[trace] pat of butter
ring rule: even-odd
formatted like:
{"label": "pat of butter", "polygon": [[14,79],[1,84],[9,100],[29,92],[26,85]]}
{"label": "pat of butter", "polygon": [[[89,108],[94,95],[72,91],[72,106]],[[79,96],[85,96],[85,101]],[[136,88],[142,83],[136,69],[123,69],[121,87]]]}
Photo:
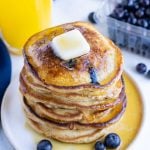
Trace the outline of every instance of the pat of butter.
{"label": "pat of butter", "polygon": [[75,29],[70,31],[57,36],[54,39],[53,37],[52,43],[52,47],[54,51],[55,54],[59,57],[64,60],[67,60],[75,58],[83,55],[88,53],[90,51],[90,47],[86,40],[79,30]]}

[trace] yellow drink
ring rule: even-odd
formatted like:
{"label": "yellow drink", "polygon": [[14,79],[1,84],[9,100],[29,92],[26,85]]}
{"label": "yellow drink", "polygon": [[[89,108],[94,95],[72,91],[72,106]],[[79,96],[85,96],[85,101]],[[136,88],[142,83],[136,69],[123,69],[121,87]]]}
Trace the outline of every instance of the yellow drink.
{"label": "yellow drink", "polygon": [[[4,39],[11,48],[10,50],[13,50],[13,52],[18,53],[19,53],[27,39],[33,34],[51,26],[51,16],[52,0],[0,0],[0,29],[2,33],[2,35]],[[16,49],[14,50],[15,47]]]}

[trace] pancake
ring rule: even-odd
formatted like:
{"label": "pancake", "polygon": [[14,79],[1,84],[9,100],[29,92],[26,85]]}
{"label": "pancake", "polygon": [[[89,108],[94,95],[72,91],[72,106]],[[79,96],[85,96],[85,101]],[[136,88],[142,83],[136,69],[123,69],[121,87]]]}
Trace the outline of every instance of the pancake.
{"label": "pancake", "polygon": [[[126,108],[126,102],[127,104],[126,97],[124,97],[123,102],[118,105],[113,109],[112,113],[101,118],[97,118],[96,121],[97,122],[93,122],[96,120],[92,120],[92,122],[84,122],[84,120],[83,120],[80,122],[63,122],[51,120],[44,118],[37,114],[27,102],[25,98],[24,101],[24,108],[28,118],[29,118],[35,121],[42,121],[47,122],[47,126],[49,126],[49,128],[54,128],[52,127],[63,129],[89,129],[94,128],[101,129],[111,125],[111,124],[115,123],[120,119],[124,112]],[[92,119],[87,119],[90,120]]]}
{"label": "pancake", "polygon": [[[87,129],[86,127],[79,129],[74,129],[70,126],[69,130],[68,128],[63,128],[62,130],[62,126],[61,124],[57,124],[57,125],[53,123],[50,123],[50,121],[44,119],[40,117],[39,117],[28,108],[26,106],[25,111],[28,117],[28,122],[31,127],[36,131],[41,134],[42,134],[48,138],[53,138],[60,141],[64,142],[73,143],[88,143],[96,140],[99,139],[105,135],[106,129],[107,128],[109,128],[108,124],[104,124],[103,123],[103,128],[99,129],[95,128],[89,128]],[[61,126],[61,128],[58,127]],[[113,123],[114,125],[114,122]],[[104,126],[105,125],[105,128]]]}
{"label": "pancake", "polygon": [[[24,47],[24,65],[20,74],[20,90],[22,95],[23,107],[29,124],[34,130],[48,138],[53,138],[62,142],[75,143],[88,143],[96,140],[104,136],[106,129],[118,122],[123,115],[126,109],[127,99],[126,100],[125,85],[122,77],[123,67],[123,58],[120,49],[88,23],[80,22],[74,22],[47,29],[32,36],[26,43]],[[90,51],[89,53],[73,59],[65,61],[56,56],[54,52],[53,53],[52,42],[53,38],[63,33],[73,30],[74,29],[79,30],[90,46]],[[89,71],[91,68],[94,69],[96,77],[96,81],[94,84],[92,81],[91,75]],[[71,69],[67,66],[71,61],[75,64]]]}
{"label": "pancake", "polygon": [[[56,105],[61,104],[60,108],[61,107],[65,107],[64,106],[66,103],[67,107],[69,106],[73,107],[90,108],[101,109],[105,109],[104,105],[105,107],[107,104],[107,108],[112,106],[116,104],[118,101],[118,96],[123,86],[122,79],[121,79],[117,82],[115,87],[112,88],[112,90],[108,90],[107,92],[104,90],[99,90],[99,94],[98,92],[96,96],[86,96],[82,94],[76,93],[71,93],[65,94],[59,93],[49,90],[45,90],[45,88],[44,88],[41,90],[38,89],[37,86],[32,86],[32,84],[31,82],[23,71],[22,72],[20,78],[20,82],[21,84],[20,89],[22,93],[25,97],[31,98],[35,101],[39,101],[40,102],[42,101],[48,104],[49,103],[54,106],[56,102]],[[91,92],[95,92],[93,91],[91,90]],[[102,103],[101,104],[101,105],[98,104]],[[106,94],[107,93],[109,94]]]}
{"label": "pancake", "polygon": [[43,116],[52,120],[63,121],[77,121],[87,119],[89,121],[88,116],[90,116],[89,118],[93,117],[96,118],[101,116],[107,113],[109,116],[108,111],[110,114],[110,111],[114,109],[114,107],[116,107],[121,104],[125,96],[124,90],[124,88],[118,98],[118,104],[114,105],[115,106],[113,107],[109,107],[109,110],[107,104],[106,103],[106,107],[103,103],[103,110],[101,109],[94,109],[92,108],[85,111],[85,109],[76,108],[74,109],[66,108],[52,107],[48,107],[48,105],[40,102],[36,102],[31,100],[32,99],[26,99],[27,102],[32,108],[38,115]]}
{"label": "pancake", "polygon": [[[34,74],[31,72],[34,70],[28,69],[26,69],[30,67],[26,64],[21,73],[21,76],[26,84],[27,84],[33,89],[37,89],[39,93],[40,91],[43,93],[49,92],[48,93],[49,96],[51,90],[52,92],[53,90],[53,95],[55,92],[57,96],[64,96],[61,94],[67,94],[67,93],[71,94],[75,94],[72,96],[82,95],[82,100],[83,102],[83,97],[85,96],[87,100],[87,96],[90,99],[102,99],[106,97],[116,98],[120,92],[122,88],[122,84],[121,80],[118,81],[114,84],[108,87],[103,87],[95,89],[91,89],[91,88],[83,90],[77,91],[79,90],[73,91],[68,89],[66,90],[61,91],[48,89],[47,85],[43,85],[42,81],[41,84]],[[78,98],[79,100],[79,97]]]}
{"label": "pancake", "polygon": [[[30,65],[34,68],[34,71],[41,81],[49,86],[49,88],[64,89],[74,89],[91,88],[98,88],[102,86],[106,86],[111,84],[120,78],[122,73],[122,69],[123,60],[121,52],[118,47],[114,45],[111,41],[98,32],[96,30],[94,27],[87,23],[81,22],[73,22],[75,23],[70,23],[47,29],[32,36],[26,43],[24,47],[24,53],[25,57]],[[51,46],[51,42],[54,37],[74,29],[78,29],[83,35],[87,41],[90,46],[90,52],[87,54],[77,58],[75,68],[71,71],[67,71],[69,70],[62,66],[62,60],[54,54]],[[91,79],[88,72],[90,66],[91,67],[95,68],[97,72],[97,76],[99,85],[91,84]]]}
{"label": "pancake", "polygon": [[31,119],[28,119],[28,122],[31,127],[37,132],[41,134],[42,134],[48,138],[52,138],[58,140],[62,142],[73,143],[90,143],[90,142],[98,140],[96,139],[100,139],[105,135],[105,131],[103,130],[95,129],[85,130],[81,129],[83,130],[62,130],[55,128],[54,127],[52,131],[51,128],[47,128],[47,125],[44,125],[40,123],[36,122]]}

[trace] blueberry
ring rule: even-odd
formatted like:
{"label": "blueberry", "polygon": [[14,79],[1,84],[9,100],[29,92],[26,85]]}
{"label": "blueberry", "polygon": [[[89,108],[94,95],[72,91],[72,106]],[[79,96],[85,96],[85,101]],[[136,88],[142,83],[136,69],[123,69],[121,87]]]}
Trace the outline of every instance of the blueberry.
{"label": "blueberry", "polygon": [[129,17],[129,13],[127,9],[126,8],[123,12],[123,18],[122,16],[123,20],[122,18],[123,21],[125,18],[125,20]]}
{"label": "blueberry", "polygon": [[145,13],[149,18],[150,16],[150,8],[147,8],[145,12]]}
{"label": "blueberry", "polygon": [[122,12],[124,12],[124,8],[122,7],[118,7],[120,8],[116,8],[113,13],[114,14],[116,19],[121,19],[123,17],[124,13]]}
{"label": "blueberry", "polygon": [[127,6],[129,7],[127,8],[133,8],[134,6],[134,0],[128,0]]}
{"label": "blueberry", "polygon": [[127,13],[123,10],[122,12],[118,13],[118,19],[122,20],[124,18],[124,14]]}
{"label": "blueberry", "polygon": [[63,61],[62,60],[61,65],[69,70],[71,70],[75,69],[76,63],[77,62],[76,59],[71,59],[67,61]]}
{"label": "blueberry", "polygon": [[150,79],[150,71],[149,69],[146,76]]}
{"label": "blueberry", "polygon": [[133,7],[134,10],[138,10],[140,8],[139,3],[136,2]]}
{"label": "blueberry", "polygon": [[147,20],[148,19],[138,19],[137,24],[138,25],[145,28],[148,28],[149,24]]}
{"label": "blueberry", "polygon": [[129,13],[127,9],[123,10],[121,11],[123,12],[118,13],[117,17],[119,20],[124,21],[129,17]]}
{"label": "blueberry", "polygon": [[144,11],[145,9],[143,7],[139,9],[135,12],[136,17],[140,18],[144,17],[145,12]]}
{"label": "blueberry", "polygon": [[144,74],[147,70],[147,66],[145,64],[141,63],[140,63],[138,64],[137,64],[136,68],[137,72],[142,73],[140,74]]}
{"label": "blueberry", "polygon": [[122,3],[123,6],[127,8],[129,6],[133,5],[134,1],[135,0],[123,0]]}
{"label": "blueberry", "polygon": [[76,60],[75,59],[71,59],[65,64],[68,65],[68,68],[74,68],[76,64]]}
{"label": "blueberry", "polygon": [[48,140],[42,140],[38,143],[37,148],[37,150],[52,150],[52,145],[50,141]]}
{"label": "blueberry", "polygon": [[97,141],[95,144],[95,150],[106,150],[106,148],[104,144],[100,141]]}
{"label": "blueberry", "polygon": [[89,70],[90,77],[91,79],[91,83],[95,84],[99,84],[97,80],[96,70],[92,67],[90,67]]}
{"label": "blueberry", "polygon": [[127,18],[129,15],[128,10],[123,7],[123,6],[119,4],[119,6],[118,4],[116,8],[109,16],[111,17],[119,20],[123,20]]}
{"label": "blueberry", "polygon": [[116,148],[120,145],[121,141],[120,137],[115,133],[111,133],[109,134],[105,137],[104,144],[106,147],[111,149]]}
{"label": "blueberry", "polygon": [[128,23],[135,25],[137,22],[137,20],[135,16],[131,13],[127,20]]}
{"label": "blueberry", "polygon": [[122,4],[126,9],[128,2],[128,0],[123,0],[122,3]]}
{"label": "blueberry", "polygon": [[143,6],[149,6],[150,4],[150,0],[139,0],[139,3]]}
{"label": "blueberry", "polygon": [[137,19],[135,18],[131,18],[131,17],[127,19],[127,22],[134,25],[137,23]]}
{"label": "blueberry", "polygon": [[116,8],[119,8],[124,6],[120,3],[116,5]]}
{"label": "blueberry", "polygon": [[118,8],[124,8],[124,6],[120,3],[115,7]]}
{"label": "blueberry", "polygon": [[90,14],[89,12],[88,19],[91,23],[96,24],[96,21],[94,17],[95,13],[96,12],[91,12]]}

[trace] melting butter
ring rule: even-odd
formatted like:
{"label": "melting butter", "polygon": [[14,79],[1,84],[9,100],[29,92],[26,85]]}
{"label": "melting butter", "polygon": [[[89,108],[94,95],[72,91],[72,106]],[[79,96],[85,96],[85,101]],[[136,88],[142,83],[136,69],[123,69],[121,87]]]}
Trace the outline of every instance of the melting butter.
{"label": "melting butter", "polygon": [[76,29],[72,30],[57,36],[53,38],[52,43],[52,47],[55,54],[59,57],[64,60],[67,60],[75,58],[83,55],[89,53],[90,49],[90,47],[88,43],[80,31]]}

